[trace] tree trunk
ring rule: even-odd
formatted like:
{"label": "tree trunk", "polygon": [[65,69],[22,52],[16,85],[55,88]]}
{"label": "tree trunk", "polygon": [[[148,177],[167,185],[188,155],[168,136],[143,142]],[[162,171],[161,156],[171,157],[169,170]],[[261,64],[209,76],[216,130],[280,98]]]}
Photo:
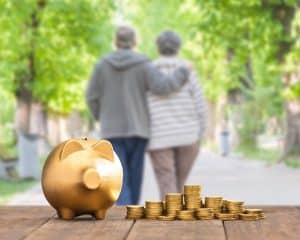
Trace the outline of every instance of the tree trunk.
{"label": "tree trunk", "polygon": [[286,105],[286,131],[284,145],[282,157],[282,159],[287,159],[290,157],[294,157],[294,156],[298,159],[300,156],[300,100],[297,100],[293,101],[289,101]]}
{"label": "tree trunk", "polygon": [[208,113],[207,121],[207,125],[206,136],[209,143],[216,143],[216,138],[215,140],[216,132],[216,105],[215,103],[211,101],[207,101],[207,115]]}
{"label": "tree trunk", "polygon": [[[293,5],[286,3],[283,1],[276,3],[271,4],[267,1],[263,1],[263,4],[267,3],[268,7],[272,7],[273,18],[281,24],[282,30],[282,36],[286,36],[277,43],[278,46],[277,55],[278,62],[283,66],[285,62],[285,58],[292,48],[295,43],[295,38],[294,40],[291,34],[292,30],[292,24],[295,17],[296,13],[299,3]],[[283,151],[280,160],[286,160],[289,156],[294,155],[299,155],[300,150],[299,139],[300,120],[299,99],[294,101],[287,101],[285,109],[286,113],[286,119],[285,136],[283,146]],[[282,75],[282,80],[285,86],[289,86],[293,77],[289,74],[286,73]],[[296,78],[296,81],[299,81],[299,78]]]}
{"label": "tree trunk", "polygon": [[[19,171],[20,177],[25,178],[39,178],[39,167],[38,144],[38,137],[45,132],[41,131],[43,130],[42,110],[40,105],[34,101],[32,91],[29,86],[31,86],[35,78],[35,38],[39,23],[37,10],[34,9],[28,22],[24,22],[25,29],[23,30],[31,32],[30,50],[28,56],[26,56],[28,61],[28,72],[24,73],[24,72],[17,74],[16,80],[19,87],[16,91],[17,105],[15,120],[15,125],[18,136]],[[45,3],[44,1],[38,1],[37,4],[38,8],[43,8]]]}
{"label": "tree trunk", "polygon": [[67,117],[52,113],[53,114],[48,114],[47,124],[48,132],[48,144],[53,147],[66,140],[70,138],[70,135],[68,134],[67,127]]}

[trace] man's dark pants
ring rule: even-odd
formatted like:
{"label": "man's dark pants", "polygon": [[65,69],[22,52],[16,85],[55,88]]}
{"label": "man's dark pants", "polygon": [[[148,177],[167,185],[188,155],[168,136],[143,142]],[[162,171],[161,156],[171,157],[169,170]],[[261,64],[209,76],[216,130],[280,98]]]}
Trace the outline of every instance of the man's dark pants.
{"label": "man's dark pants", "polygon": [[134,137],[126,137],[122,138],[112,138],[108,139],[112,144],[115,151],[119,157],[123,168],[123,184],[121,193],[119,198],[116,205],[127,205],[138,204],[140,195],[143,175],[144,161],[145,150],[147,145],[148,140],[144,138]]}

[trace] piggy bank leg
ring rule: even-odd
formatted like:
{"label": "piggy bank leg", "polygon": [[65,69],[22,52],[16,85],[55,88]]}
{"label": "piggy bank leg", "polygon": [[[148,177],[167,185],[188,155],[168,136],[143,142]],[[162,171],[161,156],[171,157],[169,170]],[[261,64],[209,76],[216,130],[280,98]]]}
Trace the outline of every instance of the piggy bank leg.
{"label": "piggy bank leg", "polygon": [[98,210],[93,214],[96,219],[100,220],[104,219],[106,215],[106,211],[108,210],[105,209],[102,209]]}
{"label": "piggy bank leg", "polygon": [[74,218],[75,216],[75,215],[74,211],[68,208],[60,208],[57,212],[58,216],[63,219],[66,220],[70,220]]}

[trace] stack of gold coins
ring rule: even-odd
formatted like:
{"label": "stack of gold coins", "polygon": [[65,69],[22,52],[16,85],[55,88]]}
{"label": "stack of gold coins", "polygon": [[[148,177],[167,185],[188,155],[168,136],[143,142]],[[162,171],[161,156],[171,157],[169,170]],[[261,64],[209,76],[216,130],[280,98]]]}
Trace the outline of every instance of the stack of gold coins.
{"label": "stack of gold coins", "polygon": [[181,193],[170,193],[166,195],[165,200],[166,198],[165,204],[166,210],[166,214],[167,216],[171,216],[175,217],[176,215],[176,211],[178,210],[182,210],[183,208],[183,197]]}
{"label": "stack of gold coins", "polygon": [[243,220],[250,220],[248,221],[254,220],[258,220],[260,219],[258,214],[254,213],[240,213],[239,216],[240,219]]}
{"label": "stack of gold coins", "polygon": [[225,221],[234,220],[238,219],[238,216],[236,214],[228,213],[216,213],[215,215],[217,219],[219,219]]}
{"label": "stack of gold coins", "polygon": [[184,197],[185,205],[186,209],[190,210],[194,210],[202,207],[201,194],[201,186],[199,185],[185,185],[184,188]]}
{"label": "stack of gold coins", "polygon": [[195,217],[195,211],[191,210],[177,210],[176,214],[176,218],[180,220],[196,220]]}
{"label": "stack of gold coins", "polygon": [[265,218],[265,214],[263,213],[262,209],[245,209],[243,213],[250,214],[257,214],[259,219],[263,219]]}
{"label": "stack of gold coins", "polygon": [[140,219],[144,217],[144,208],[143,206],[133,205],[128,205],[127,207],[126,205],[127,213],[126,218],[131,219]]}
{"label": "stack of gold coins", "polygon": [[211,196],[209,197],[205,197],[205,207],[208,208],[213,208],[215,214],[216,213],[220,213],[222,209],[222,197],[218,196]]}
{"label": "stack of gold coins", "polygon": [[214,218],[214,210],[211,208],[200,208],[195,210],[195,215],[197,219],[202,220],[210,220]]}
{"label": "stack of gold coins", "polygon": [[224,203],[225,210],[226,212],[238,215],[238,214],[243,213],[244,208],[243,206],[244,202],[243,201],[239,201],[225,200]]}
{"label": "stack of gold coins", "polygon": [[167,216],[161,215],[163,216],[159,216],[158,215],[157,220],[164,221],[172,221],[176,219],[176,217],[174,216]]}
{"label": "stack of gold coins", "polygon": [[145,206],[146,204],[145,214],[147,219],[155,219],[159,216],[163,215],[163,202],[159,201],[156,202],[152,201],[146,201]]}

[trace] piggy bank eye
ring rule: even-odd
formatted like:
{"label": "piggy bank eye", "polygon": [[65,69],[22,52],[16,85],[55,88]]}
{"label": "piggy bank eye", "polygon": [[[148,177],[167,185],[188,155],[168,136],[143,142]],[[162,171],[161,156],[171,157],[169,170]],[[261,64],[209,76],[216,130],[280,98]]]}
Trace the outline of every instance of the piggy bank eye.
{"label": "piggy bank eye", "polygon": [[100,154],[100,156],[108,160],[114,161],[114,154],[112,145],[109,141],[105,140],[102,140],[96,143],[96,144],[92,146],[92,149],[96,151]]}
{"label": "piggy bank eye", "polygon": [[67,141],[63,147],[63,148],[60,155],[60,159],[64,159],[68,156],[74,152],[76,152],[84,149],[82,145],[79,142],[71,140],[69,141]]}

